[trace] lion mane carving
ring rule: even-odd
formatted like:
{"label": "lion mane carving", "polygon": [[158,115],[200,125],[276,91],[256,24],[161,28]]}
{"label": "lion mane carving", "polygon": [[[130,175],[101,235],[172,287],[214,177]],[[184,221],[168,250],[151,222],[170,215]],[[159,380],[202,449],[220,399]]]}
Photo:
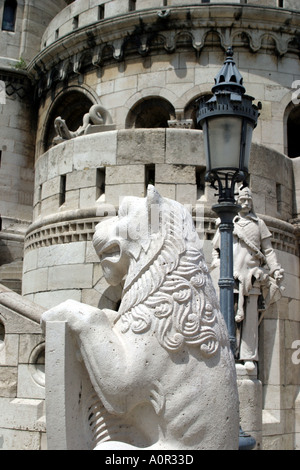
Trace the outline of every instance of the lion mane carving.
{"label": "lion mane carving", "polygon": [[[150,219],[145,219],[146,225],[139,236],[135,242],[140,245],[139,257],[136,262],[134,255],[130,264],[119,313],[123,325],[122,332],[126,333],[130,329],[136,333],[146,333],[153,323],[159,343],[168,350],[177,350],[182,347],[184,343],[191,345],[198,345],[202,353],[207,356],[215,354],[219,346],[219,338],[216,332],[216,312],[217,306],[214,298],[209,301],[204,289],[207,276],[207,268],[202,254],[198,246],[200,241],[196,233],[190,214],[180,205],[175,202],[163,199],[151,188],[152,193],[145,202],[148,213],[152,210],[152,222],[148,225]],[[121,221],[139,216],[135,201],[128,198],[121,207],[119,217]],[[104,237],[100,225],[94,237],[95,246],[102,260],[106,253],[101,252],[101,243]],[[158,225],[160,216],[163,221],[157,233],[153,227]],[[130,236],[130,228],[126,225],[126,231]],[[148,235],[152,227],[152,233],[150,239]],[[100,237],[100,247],[98,242]]]}
{"label": "lion mane carving", "polygon": [[[103,407],[107,426],[107,434],[104,440],[98,439],[97,449],[120,448],[171,449],[236,449],[238,445],[239,422],[237,389],[234,362],[231,353],[226,329],[203,255],[200,241],[190,214],[180,203],[161,197],[153,186],[149,186],[146,199],[127,197],[122,201],[118,216],[105,220],[97,225],[93,241],[105,277],[110,284],[115,285],[124,282],[121,304],[117,312],[101,310],[73,301],[68,301],[43,314],[43,322],[62,320],[67,322],[75,338],[95,392]],[[109,432],[110,424],[114,431]]]}

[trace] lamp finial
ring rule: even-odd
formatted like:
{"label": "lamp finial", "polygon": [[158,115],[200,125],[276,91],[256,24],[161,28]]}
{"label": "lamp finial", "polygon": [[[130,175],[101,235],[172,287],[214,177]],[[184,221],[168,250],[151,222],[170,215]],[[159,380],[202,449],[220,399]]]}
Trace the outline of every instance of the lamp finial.
{"label": "lamp finial", "polygon": [[226,54],[227,58],[232,58],[234,54],[234,52],[232,46],[229,46],[227,49]]}

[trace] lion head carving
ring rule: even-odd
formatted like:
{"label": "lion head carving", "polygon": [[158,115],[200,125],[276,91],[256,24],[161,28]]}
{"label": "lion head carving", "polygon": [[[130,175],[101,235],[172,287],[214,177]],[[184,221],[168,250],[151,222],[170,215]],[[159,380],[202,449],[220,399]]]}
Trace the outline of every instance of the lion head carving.
{"label": "lion head carving", "polygon": [[121,205],[118,216],[101,223],[97,226],[93,241],[107,281],[115,285],[125,278],[124,288],[118,318],[122,323],[122,332],[130,330],[136,333],[144,333],[153,325],[160,345],[169,350],[179,350],[184,344],[198,346],[204,356],[211,356],[217,352],[221,338],[221,334],[217,319],[218,305],[201,248],[201,243],[195,228],[191,214],[180,204],[175,201],[161,197],[153,186],[149,186],[146,199],[126,197]]}

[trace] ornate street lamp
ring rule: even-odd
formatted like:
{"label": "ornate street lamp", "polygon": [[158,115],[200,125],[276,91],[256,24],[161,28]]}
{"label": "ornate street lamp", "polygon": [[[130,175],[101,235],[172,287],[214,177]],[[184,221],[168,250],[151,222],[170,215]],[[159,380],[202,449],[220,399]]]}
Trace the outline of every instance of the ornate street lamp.
{"label": "ornate street lamp", "polygon": [[236,182],[244,182],[247,176],[253,130],[256,126],[260,108],[252,104],[254,98],[245,94],[245,89],[243,85],[243,79],[233,60],[233,51],[231,47],[226,52],[227,58],[223,66],[215,78],[215,84],[212,89],[213,95],[208,101],[200,100],[197,118],[197,122],[201,124],[203,130],[207,163],[206,179],[212,183],[217,182],[219,187],[219,202],[225,200],[234,200],[234,186]]}
{"label": "ornate street lamp", "polygon": [[243,79],[233,60],[233,51],[230,47],[226,52],[227,57],[223,66],[215,78],[215,84],[212,89],[213,96],[207,101],[200,99],[197,115],[197,121],[203,129],[207,167],[206,178],[218,192],[218,204],[214,205],[213,209],[221,219],[220,230],[221,243],[220,250],[220,277],[219,281],[221,310],[227,325],[232,351],[235,352],[235,331],[233,289],[234,285],[233,272],[233,219],[240,209],[235,200],[235,186],[238,182],[247,186],[246,180],[248,175],[248,169],[253,129],[256,127],[260,106],[256,106],[252,103],[254,98],[245,94],[245,89],[243,85]]}
{"label": "ornate street lamp", "polygon": [[[233,220],[240,208],[235,199],[235,185],[240,182],[243,186],[247,186],[248,169],[253,129],[255,128],[261,107],[253,104],[254,98],[245,94],[245,89],[243,85],[243,79],[233,60],[233,51],[231,47],[227,51],[227,57],[223,66],[215,78],[215,84],[212,89],[213,96],[207,101],[200,99],[197,114],[197,121],[203,129],[207,167],[206,180],[210,182],[212,187],[218,190],[218,204],[214,205],[213,209],[220,218],[220,276],[219,280],[220,294],[220,307],[227,326],[232,351],[235,356],[236,344],[234,301],[233,254]],[[252,449],[255,445],[255,440],[240,429],[240,449]]]}

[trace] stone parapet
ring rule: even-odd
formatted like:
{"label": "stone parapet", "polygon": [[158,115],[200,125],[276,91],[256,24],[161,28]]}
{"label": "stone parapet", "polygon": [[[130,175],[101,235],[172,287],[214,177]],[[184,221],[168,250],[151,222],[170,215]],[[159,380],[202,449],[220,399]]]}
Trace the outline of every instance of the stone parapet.
{"label": "stone parapet", "polygon": [[[136,195],[144,198],[147,184],[147,169],[154,165],[157,181],[163,194],[169,192],[171,186],[176,198],[181,199],[181,203],[195,204],[197,199],[197,188],[196,175],[197,169],[205,169],[205,161],[202,140],[202,132],[195,130],[169,129],[140,129],[134,130],[110,131],[76,138],[52,148],[36,160],[35,185],[34,220],[54,214],[72,210],[82,210],[96,207],[99,214],[105,209],[105,203],[118,208],[119,204],[119,199],[127,195]],[[187,184],[192,185],[190,195],[184,193],[180,196],[180,187]],[[65,195],[61,204],[61,179],[65,177]],[[180,171],[183,176],[183,167],[186,175],[183,180],[174,176]],[[104,191],[99,189],[99,180],[102,187],[105,180]]]}
{"label": "stone parapet", "polygon": [[[107,23],[113,26],[114,33],[118,28],[121,22],[130,24],[135,16],[143,16],[143,22],[154,27],[156,23],[173,21],[177,19],[181,21],[186,21],[186,14],[188,10],[190,21],[201,19],[201,24],[222,20],[228,21],[233,14],[236,20],[244,17],[246,21],[254,18],[257,26],[260,19],[266,27],[268,11],[272,18],[272,23],[278,21],[283,25],[287,18],[292,24],[294,20],[293,15],[299,12],[299,7],[290,0],[288,9],[273,8],[277,6],[277,0],[265,1],[263,6],[261,1],[252,1],[250,5],[241,5],[239,1],[231,2],[210,2],[210,5],[200,3],[196,5],[194,0],[171,0],[165,8],[160,0],[147,1],[137,0],[133,8],[133,2],[121,0],[93,1],[92,5],[84,0],[77,1],[69,5],[54,18],[43,35],[41,46],[42,50],[66,36],[80,33],[85,28],[91,26],[95,28],[99,24],[105,33]],[[260,41],[256,40],[252,47],[257,48]],[[197,47],[201,48],[200,40]],[[110,23],[113,17],[114,22]]]}
{"label": "stone parapet", "polygon": [[[175,199],[182,203],[191,205],[202,204],[208,209],[214,202],[214,190],[205,185],[204,179],[205,169],[205,161],[202,130],[173,129],[130,129],[106,132],[79,137],[53,147],[37,159],[35,167],[34,221],[53,215],[73,211],[97,208],[98,213],[107,211],[105,204],[118,209],[120,198],[129,195],[144,197],[148,182],[155,183],[163,196]],[[258,213],[286,222],[293,218],[293,169],[292,160],[280,153],[258,144],[253,144],[251,153],[250,178],[250,186],[253,193]],[[277,241],[281,244],[279,235]]]}

